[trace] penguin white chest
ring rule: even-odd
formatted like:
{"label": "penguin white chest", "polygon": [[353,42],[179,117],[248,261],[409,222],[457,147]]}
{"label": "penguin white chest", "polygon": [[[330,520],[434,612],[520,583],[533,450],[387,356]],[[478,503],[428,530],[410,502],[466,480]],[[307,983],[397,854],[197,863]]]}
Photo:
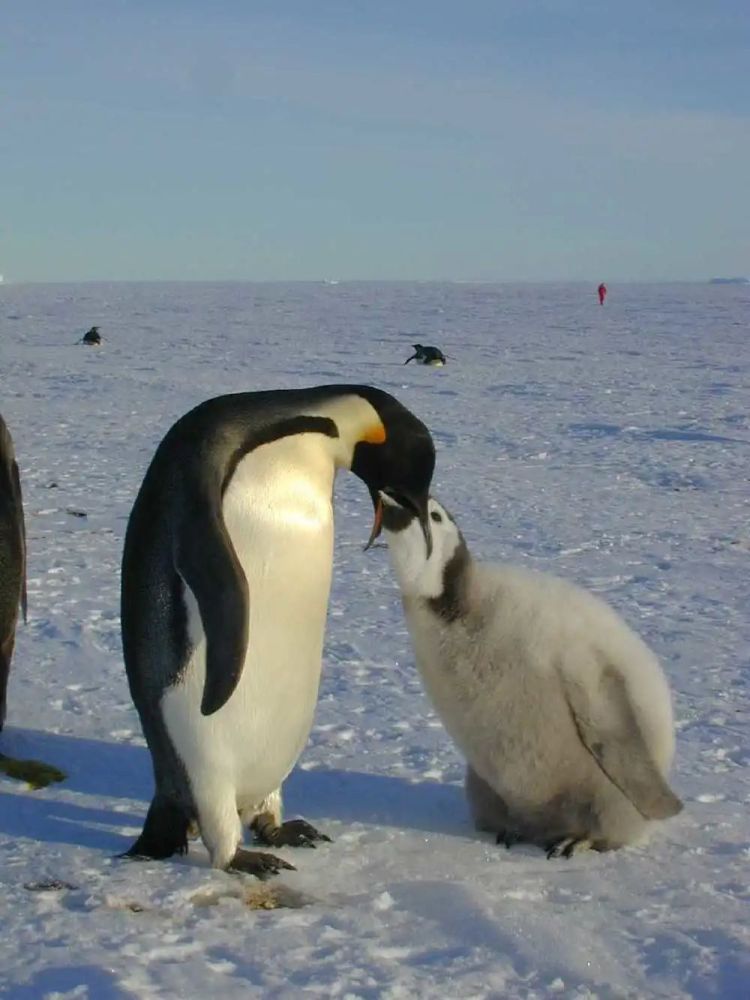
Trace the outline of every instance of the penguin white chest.
{"label": "penguin white chest", "polygon": [[238,802],[258,802],[280,786],[294,764],[310,733],[318,692],[325,625],[332,570],[333,538],[332,491],[335,467],[320,435],[288,437],[254,449],[240,461],[223,496],[223,515],[227,531],[247,578],[249,595],[249,642],[240,681],[228,702],[210,717],[201,716],[200,705],[205,675],[205,638],[195,597],[185,588],[189,635],[195,646],[182,682],[165,693],[162,704],[166,724],[189,773],[218,770],[234,784]]}

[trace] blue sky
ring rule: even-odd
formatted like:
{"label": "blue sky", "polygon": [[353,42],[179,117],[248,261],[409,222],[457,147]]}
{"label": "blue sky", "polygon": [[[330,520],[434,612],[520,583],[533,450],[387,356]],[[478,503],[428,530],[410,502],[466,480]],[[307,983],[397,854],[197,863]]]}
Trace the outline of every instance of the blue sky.
{"label": "blue sky", "polygon": [[247,0],[30,0],[3,6],[0,43],[0,270],[11,280],[159,279],[394,279],[562,280],[693,279],[750,272],[750,5],[749,0],[541,0],[259,1]]}

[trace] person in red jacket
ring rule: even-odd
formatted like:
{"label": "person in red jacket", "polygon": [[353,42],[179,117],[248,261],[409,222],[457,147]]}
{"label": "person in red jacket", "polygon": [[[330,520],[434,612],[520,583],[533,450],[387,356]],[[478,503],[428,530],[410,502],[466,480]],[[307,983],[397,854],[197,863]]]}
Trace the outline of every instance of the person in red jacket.
{"label": "person in red jacket", "polygon": [[598,289],[599,303],[603,306],[606,298],[607,292],[607,287],[603,282],[599,284]]}

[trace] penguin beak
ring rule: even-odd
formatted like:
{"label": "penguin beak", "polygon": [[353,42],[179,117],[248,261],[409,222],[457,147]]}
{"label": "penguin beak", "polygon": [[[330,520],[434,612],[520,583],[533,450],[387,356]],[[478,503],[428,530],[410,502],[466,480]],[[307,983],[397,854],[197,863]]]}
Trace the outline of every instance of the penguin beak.
{"label": "penguin beak", "polygon": [[431,556],[433,547],[428,508],[428,497],[426,494],[421,502],[414,502],[414,504],[425,541],[427,560]]}
{"label": "penguin beak", "polygon": [[374,543],[382,531],[383,513],[383,499],[378,495],[373,495],[374,511],[374,519],[372,529],[368,540],[363,551],[367,551]]}
{"label": "penguin beak", "polygon": [[[429,498],[426,493],[423,499],[419,499],[401,492],[396,493],[388,491],[388,502],[405,510],[418,519],[425,541],[428,560],[432,552],[432,540],[427,503]],[[375,509],[373,528],[365,548],[365,552],[370,548],[382,530],[384,504],[382,491],[373,492],[373,501]]]}

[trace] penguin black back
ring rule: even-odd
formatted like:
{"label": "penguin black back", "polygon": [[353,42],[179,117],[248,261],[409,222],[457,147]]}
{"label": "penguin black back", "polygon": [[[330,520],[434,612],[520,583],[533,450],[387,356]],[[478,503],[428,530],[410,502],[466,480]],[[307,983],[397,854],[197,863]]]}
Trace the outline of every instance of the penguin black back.
{"label": "penguin black back", "polygon": [[309,824],[281,823],[281,786],[310,732],[319,683],[333,552],[333,484],[337,468],[351,469],[366,484],[375,508],[374,538],[380,509],[379,489],[390,486],[408,499],[426,539],[428,490],[436,455],[427,427],[389,394],[370,386],[333,385],[305,389],[232,394],[205,401],[176,422],[162,440],[146,473],[127,526],[122,565],[122,641],[128,680],[152,757],[156,788],[143,831],[129,855],[163,858],[185,850],[187,825],[196,819],[214,867],[263,874],[285,867],[279,859],[239,849],[242,823],[269,845],[311,843],[322,838]]}
{"label": "penguin black back", "polygon": [[20,477],[10,433],[1,415],[0,418],[0,730],[3,725],[6,714],[7,685],[14,645],[19,604],[25,619],[27,607],[26,594],[26,555],[25,532]]}
{"label": "penguin black back", "polygon": [[435,346],[429,345],[414,344],[413,346],[415,353],[406,360],[403,364],[407,364],[414,359],[419,363],[426,365],[441,366],[447,364],[447,359],[443,352]]}
{"label": "penguin black back", "polygon": [[84,335],[81,342],[84,344],[91,346],[97,346],[101,344],[102,340],[101,335],[97,326],[92,326]]}
{"label": "penguin black back", "polygon": [[[169,556],[196,595],[210,641],[203,709],[208,715],[222,706],[235,688],[247,644],[247,586],[220,515],[221,499],[234,470],[242,457],[262,445],[304,432],[317,432],[336,439],[340,434],[333,419],[303,412],[349,394],[362,397],[380,414],[387,431],[382,442],[358,441],[350,468],[367,483],[374,503],[380,488],[394,481],[410,497],[422,496],[424,508],[435,461],[434,446],[427,427],[390,395],[370,385],[328,385],[306,389],[229,394],[205,401],[179,419],[161,442],[147,471],[128,524],[123,555],[123,582],[134,577],[142,581],[138,588],[122,587],[122,613],[125,620],[142,613],[144,603],[160,606],[162,595],[153,592],[149,580],[164,579],[156,566],[150,575],[143,572],[144,547],[151,553],[161,551],[154,543],[161,534],[165,515],[169,517],[173,542]],[[157,683],[169,685],[176,681],[175,667],[164,664]],[[170,621],[169,630],[184,636],[182,621]],[[197,522],[203,526],[198,536],[188,527]],[[131,630],[123,629],[123,642],[128,643]],[[214,600],[217,593],[224,595],[222,603]]]}

